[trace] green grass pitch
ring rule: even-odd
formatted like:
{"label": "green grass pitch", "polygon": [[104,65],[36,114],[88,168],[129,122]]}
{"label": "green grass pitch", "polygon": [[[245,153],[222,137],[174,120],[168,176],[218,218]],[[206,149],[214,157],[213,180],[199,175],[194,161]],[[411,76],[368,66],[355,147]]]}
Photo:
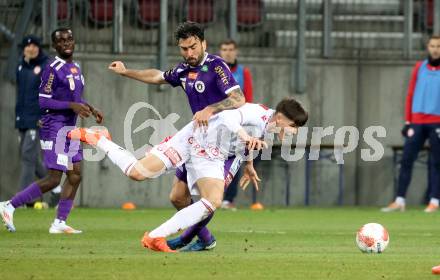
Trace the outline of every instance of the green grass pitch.
{"label": "green grass pitch", "polygon": [[[48,235],[48,229],[54,215],[54,210],[43,210],[23,209],[17,210],[14,218],[17,232],[12,234],[2,228],[0,232],[0,279],[195,279],[440,279],[440,276],[431,275],[431,267],[440,263],[440,216],[436,214],[424,214],[420,208],[401,213],[380,213],[377,208],[345,208],[310,208],[270,209],[258,212],[240,209],[236,212],[218,211],[210,226],[217,239],[217,248],[210,252],[170,254],[151,252],[140,247],[140,239],[144,231],[153,229],[174,213],[171,209],[125,211],[112,209],[74,209],[69,220],[69,224],[85,231],[80,235]],[[369,222],[382,223],[390,232],[390,245],[383,254],[370,255],[361,253],[355,245],[355,233],[360,226]]]}

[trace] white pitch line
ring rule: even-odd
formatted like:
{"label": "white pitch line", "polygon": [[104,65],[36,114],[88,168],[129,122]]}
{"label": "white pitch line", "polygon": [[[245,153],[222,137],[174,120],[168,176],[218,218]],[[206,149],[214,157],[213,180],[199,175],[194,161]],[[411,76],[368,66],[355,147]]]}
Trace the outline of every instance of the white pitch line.
{"label": "white pitch line", "polygon": [[286,232],[282,231],[272,231],[254,230],[232,230],[230,231],[220,231],[218,232],[233,233],[249,233],[266,234],[286,234]]}

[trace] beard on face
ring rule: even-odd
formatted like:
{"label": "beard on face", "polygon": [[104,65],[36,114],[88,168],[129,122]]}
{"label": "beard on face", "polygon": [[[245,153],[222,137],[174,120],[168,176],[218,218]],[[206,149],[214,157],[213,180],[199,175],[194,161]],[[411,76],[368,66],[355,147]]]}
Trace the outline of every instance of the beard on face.
{"label": "beard on face", "polygon": [[436,67],[440,66],[440,58],[434,58],[430,55],[428,55],[428,61],[430,65]]}
{"label": "beard on face", "polygon": [[185,62],[192,66],[197,66],[202,61],[204,54],[201,54],[199,57],[194,60],[185,59]]}

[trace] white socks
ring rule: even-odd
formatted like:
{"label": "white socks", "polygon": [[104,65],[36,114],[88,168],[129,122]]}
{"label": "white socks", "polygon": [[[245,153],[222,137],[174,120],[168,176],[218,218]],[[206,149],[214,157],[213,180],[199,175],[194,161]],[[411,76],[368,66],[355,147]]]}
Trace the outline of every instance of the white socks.
{"label": "white socks", "polygon": [[396,203],[400,205],[405,205],[405,198],[403,197],[398,197],[400,196],[396,197],[395,202]]}
{"label": "white socks", "polygon": [[201,221],[207,217],[211,213],[215,211],[215,209],[210,202],[203,198],[189,206],[178,211],[174,216],[164,223],[157,228],[150,232],[149,235],[151,238],[164,237],[174,234],[181,230],[185,229]]}
{"label": "white socks", "polygon": [[429,203],[435,205],[435,206],[439,206],[439,199],[435,198],[431,198]]}
{"label": "white socks", "polygon": [[120,168],[124,174],[128,175],[130,170],[136,164],[137,160],[130,152],[119,146],[113,142],[102,136],[97,143],[97,147],[104,151],[112,162]]}
{"label": "white socks", "polygon": [[[395,202],[396,203],[400,205],[405,205],[405,198],[401,197],[396,197]],[[435,198],[431,198],[429,203],[434,205],[439,206],[439,199]]]}

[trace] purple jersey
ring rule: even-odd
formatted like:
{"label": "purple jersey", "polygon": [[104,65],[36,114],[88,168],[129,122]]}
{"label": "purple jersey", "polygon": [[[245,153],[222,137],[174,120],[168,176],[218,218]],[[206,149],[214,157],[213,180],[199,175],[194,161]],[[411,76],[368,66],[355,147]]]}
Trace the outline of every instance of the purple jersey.
{"label": "purple jersey", "polygon": [[52,169],[65,171],[71,168],[71,164],[82,160],[82,149],[78,141],[71,141],[66,137],[67,130],[61,132],[64,134],[57,138],[58,131],[66,126],[75,126],[77,119],[77,115],[69,106],[70,102],[84,103],[82,97],[84,86],[84,78],[77,63],[67,63],[59,57],[54,58],[46,66],[42,74],[39,94],[40,106],[43,112],[41,120],[43,125],[40,129],[41,146],[43,151],[45,164],[48,169]]}
{"label": "purple jersey", "polygon": [[77,63],[68,63],[58,57],[54,57],[56,58],[49,62],[42,73],[39,98],[45,102],[44,98],[48,98],[47,103],[51,102],[57,102],[57,104],[61,104],[61,106],[51,106],[48,108],[40,103],[43,113],[42,119],[43,125],[42,131],[43,135],[55,137],[58,130],[64,126],[73,126],[76,124],[77,116],[75,112],[70,109],[68,103],[73,102],[84,103],[82,97],[84,86],[84,78],[81,73],[81,69]]}
{"label": "purple jersey", "polygon": [[181,86],[186,93],[193,114],[203,109],[207,106],[218,102],[226,98],[232,90],[239,88],[238,84],[235,80],[229,68],[226,64],[220,57],[206,53],[204,59],[198,66],[194,67],[191,66],[186,63],[180,63],[175,67],[163,73],[163,77],[168,83],[174,87]]}

